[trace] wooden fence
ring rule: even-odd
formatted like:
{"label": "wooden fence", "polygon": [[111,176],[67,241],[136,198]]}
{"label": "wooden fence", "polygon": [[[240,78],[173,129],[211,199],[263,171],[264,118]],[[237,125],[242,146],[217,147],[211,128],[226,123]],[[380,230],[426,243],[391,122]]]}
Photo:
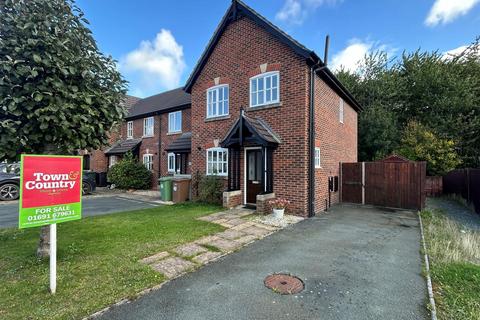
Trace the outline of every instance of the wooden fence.
{"label": "wooden fence", "polygon": [[453,170],[443,177],[443,190],[445,194],[457,194],[462,196],[469,203],[473,204],[477,213],[480,213],[480,169],[471,169],[467,168],[465,169],[461,169]]}
{"label": "wooden fence", "polygon": [[395,161],[387,161],[352,163],[342,163],[341,166],[341,189],[342,202],[368,204],[378,206],[422,210],[425,205],[425,190],[426,162],[400,161]]}
{"label": "wooden fence", "polygon": [[427,197],[431,197],[440,196],[443,192],[443,177],[441,176],[427,176],[426,179],[425,188],[425,192]]}

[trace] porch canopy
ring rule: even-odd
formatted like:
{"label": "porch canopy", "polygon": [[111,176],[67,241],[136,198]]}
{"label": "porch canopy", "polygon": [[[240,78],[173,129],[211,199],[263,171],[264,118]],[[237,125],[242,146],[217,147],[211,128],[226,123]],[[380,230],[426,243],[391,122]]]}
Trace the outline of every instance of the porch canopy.
{"label": "porch canopy", "polygon": [[261,147],[262,160],[261,163],[262,167],[261,172],[263,172],[261,181],[263,193],[269,193],[273,192],[273,150],[282,142],[279,137],[263,119],[246,116],[243,109],[240,115],[228,132],[225,138],[220,143],[221,147],[229,149],[228,156],[228,191],[240,190],[240,175],[241,171],[240,164],[240,152],[243,147]]}
{"label": "porch canopy", "polygon": [[191,139],[193,133],[189,132],[184,133],[165,148],[168,153],[175,153],[175,169],[174,167],[175,172],[182,174],[186,174],[187,172],[189,153],[191,153]]}
{"label": "porch canopy", "polygon": [[128,139],[126,140],[120,141],[115,144],[109,149],[104,153],[108,156],[115,155],[122,155],[130,151],[135,154],[138,148],[142,141],[141,139]]}

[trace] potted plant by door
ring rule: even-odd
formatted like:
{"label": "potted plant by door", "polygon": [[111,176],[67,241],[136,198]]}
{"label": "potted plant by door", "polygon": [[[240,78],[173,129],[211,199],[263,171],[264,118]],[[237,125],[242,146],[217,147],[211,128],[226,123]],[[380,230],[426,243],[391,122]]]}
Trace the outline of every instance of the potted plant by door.
{"label": "potted plant by door", "polygon": [[269,203],[271,206],[273,210],[273,217],[276,219],[281,219],[283,218],[285,209],[290,203],[288,200],[281,198],[278,198],[271,200]]}

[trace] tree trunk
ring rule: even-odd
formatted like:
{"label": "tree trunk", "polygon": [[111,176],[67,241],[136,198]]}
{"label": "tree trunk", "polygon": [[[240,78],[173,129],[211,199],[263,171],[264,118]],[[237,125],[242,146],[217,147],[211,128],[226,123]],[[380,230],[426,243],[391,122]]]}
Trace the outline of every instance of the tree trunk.
{"label": "tree trunk", "polygon": [[[48,258],[50,255],[50,227],[51,226],[47,225],[46,226],[42,226],[40,232],[40,237],[38,245],[36,254],[38,258]],[[44,154],[50,155],[54,155],[57,154],[57,150],[59,150],[53,145],[48,145],[46,146],[45,147]]]}

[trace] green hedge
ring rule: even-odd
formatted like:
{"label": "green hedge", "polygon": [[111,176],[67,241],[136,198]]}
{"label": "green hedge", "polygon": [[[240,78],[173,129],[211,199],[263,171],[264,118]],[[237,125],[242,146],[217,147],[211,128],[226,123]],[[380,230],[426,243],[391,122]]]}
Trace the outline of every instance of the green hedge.
{"label": "green hedge", "polygon": [[108,180],[118,188],[121,189],[149,189],[151,185],[152,174],[145,166],[134,159],[131,153],[127,153],[121,161],[111,167],[108,172]]}

